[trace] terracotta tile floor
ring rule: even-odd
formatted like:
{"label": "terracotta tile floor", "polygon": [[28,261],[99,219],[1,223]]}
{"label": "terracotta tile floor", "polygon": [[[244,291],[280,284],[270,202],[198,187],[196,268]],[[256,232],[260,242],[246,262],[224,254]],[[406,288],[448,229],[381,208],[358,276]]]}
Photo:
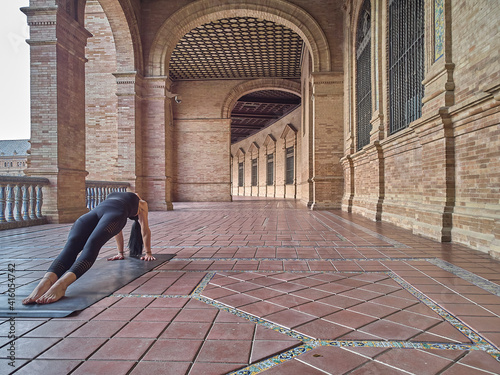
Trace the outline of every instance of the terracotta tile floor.
{"label": "terracotta tile floor", "polygon": [[[176,257],[86,309],[63,319],[15,319],[15,366],[9,366],[11,321],[0,320],[0,374],[190,374],[347,374],[500,374],[500,263],[483,253],[455,244],[440,244],[385,223],[377,223],[341,211],[311,211],[293,201],[246,198],[229,203],[177,203],[173,212],[151,212],[154,253],[175,253]],[[46,225],[0,232],[0,283],[4,292],[8,286],[7,265],[15,262],[16,287],[38,280],[65,242],[70,225]],[[103,249],[99,257],[107,257],[116,250],[110,241]]]}

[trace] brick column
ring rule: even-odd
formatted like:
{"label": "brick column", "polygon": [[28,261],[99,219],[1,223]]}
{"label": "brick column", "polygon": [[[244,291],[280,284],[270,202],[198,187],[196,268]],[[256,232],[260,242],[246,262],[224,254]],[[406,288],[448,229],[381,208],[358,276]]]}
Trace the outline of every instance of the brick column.
{"label": "brick column", "polygon": [[449,0],[439,2],[442,6],[441,19],[434,19],[435,15],[431,12],[432,6],[426,12],[427,38],[436,37],[435,44],[427,41],[426,68],[426,75],[423,83],[425,87],[425,95],[423,99],[422,118],[415,126],[415,131],[422,146],[422,162],[423,188],[425,195],[422,203],[415,212],[416,218],[413,230],[415,234],[421,234],[445,242],[451,241],[451,232],[453,227],[452,218],[455,205],[455,135],[449,109],[455,102],[455,85],[453,77],[455,66],[452,60],[451,41],[451,4]]}
{"label": "brick column", "polygon": [[[272,134],[268,134],[264,142],[265,152],[265,157],[264,161],[265,165],[265,175],[266,197],[276,197],[276,140]],[[271,188],[267,183],[267,158],[269,154],[273,154],[273,184]],[[270,192],[270,188],[272,191]]]}
{"label": "brick column", "polygon": [[343,78],[342,73],[312,73],[314,99],[312,111],[313,121],[313,143],[312,147],[313,161],[313,202],[310,209],[326,209],[341,208],[341,204],[343,192],[343,171],[340,161],[343,156]]}
{"label": "brick column", "polygon": [[[250,196],[254,196],[254,190],[256,190],[256,192],[255,196],[259,196],[259,172],[258,174],[260,164],[259,163],[259,152],[260,148],[258,144],[254,141],[249,148],[248,152],[250,156]],[[257,158],[257,184],[254,189],[254,185],[252,184],[253,164],[253,160]]]}
{"label": "brick column", "polygon": [[243,166],[245,167],[245,151],[241,148],[239,148],[236,154],[236,169],[237,183],[236,181],[237,187],[237,196],[245,196],[245,184],[244,186],[245,180],[244,176],[245,168],[244,168],[243,171],[243,186],[240,187],[239,182],[239,165],[242,161],[243,162]]}
{"label": "brick column", "polygon": [[26,14],[30,31],[30,38],[27,42],[30,46],[31,72],[31,152],[27,174],[36,177],[44,177],[50,179],[50,185],[44,189],[44,198],[43,213],[54,223],[71,222],[87,211],[85,204],[85,178],[87,174],[85,166],[85,47],[87,40],[91,35],[64,9],[55,5],[51,6],[38,6],[32,1],[32,6],[21,9]]}
{"label": "brick column", "polygon": [[150,209],[155,210],[172,210],[172,162],[173,146],[172,139],[173,133],[172,98],[167,97],[167,93],[170,89],[171,82],[168,77],[152,77],[144,79],[143,92],[142,112],[143,146],[143,167],[142,184],[144,199],[148,201]]}
{"label": "brick column", "polygon": [[[287,124],[284,129],[282,133],[280,138],[283,139],[283,153],[285,157],[284,174],[284,198],[289,198],[292,196],[295,200],[297,196],[297,161],[298,157],[297,142],[297,129],[291,124]],[[293,147],[294,153],[294,174],[292,188],[292,194],[287,190],[286,178],[287,166],[287,148]]]}
{"label": "brick column", "polygon": [[117,80],[117,116],[118,126],[117,149],[118,151],[116,176],[119,181],[129,182],[132,190],[142,196],[146,193],[143,184],[142,149],[141,106],[141,90],[142,78],[135,72],[123,72],[114,74]]}
{"label": "brick column", "polygon": [[286,198],[286,169],[287,171],[286,164],[286,160],[287,162],[286,155],[286,139],[284,139],[281,146],[281,151],[283,167],[282,185],[283,187],[282,198]]}
{"label": "brick column", "polygon": [[446,109],[442,109],[438,117],[422,124],[415,129],[422,147],[422,161],[423,189],[425,193],[422,204],[415,211],[416,220],[413,229],[413,233],[424,235],[445,242],[451,241],[452,215],[455,202],[455,160],[454,141],[451,121]]}
{"label": "brick column", "polygon": [[354,165],[352,157],[349,153],[341,159],[341,163],[344,173],[344,193],[342,201],[342,207],[341,205],[342,210],[348,212],[352,212],[354,193],[355,195],[354,182]]}

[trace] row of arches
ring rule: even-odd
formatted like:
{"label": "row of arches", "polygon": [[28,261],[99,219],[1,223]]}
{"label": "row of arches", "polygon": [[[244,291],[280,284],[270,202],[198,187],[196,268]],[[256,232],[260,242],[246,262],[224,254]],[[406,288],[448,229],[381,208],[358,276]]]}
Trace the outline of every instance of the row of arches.
{"label": "row of arches", "polygon": [[302,146],[297,127],[293,123],[300,121],[299,109],[292,113],[250,139],[239,142],[231,146],[231,191],[234,196],[275,197],[290,199],[301,199],[304,194],[302,181],[299,166],[305,157],[302,153]]}
{"label": "row of arches", "polygon": [[[378,220],[386,220],[438,240],[449,241],[453,237],[487,246],[478,224],[471,229],[470,222],[495,224],[495,202],[490,188],[483,188],[479,180],[490,181],[494,176],[483,163],[468,160],[468,149],[480,145],[475,152],[494,164],[494,148],[488,143],[495,124],[498,93],[497,44],[493,29],[487,25],[488,12],[495,12],[485,0],[477,0],[485,6],[468,8],[447,0],[352,0],[348,1],[218,0],[141,1],[125,0],[33,0],[25,10],[30,28],[32,99],[32,135],[28,174],[51,179],[45,212],[54,221],[71,221],[85,210],[84,189],[89,172],[128,182],[157,209],[171,209],[174,200],[230,200],[234,192],[235,164],[230,142],[232,109],[240,96],[260,90],[281,90],[298,94],[302,101],[297,126],[296,171],[297,197],[313,209],[340,208]],[[192,29],[211,21],[234,17],[258,17],[285,26],[301,37],[304,43],[300,77],[239,79],[176,80],[169,77],[169,61],[178,41]],[[85,6],[101,7],[113,43],[95,60],[84,48],[92,36],[85,27]],[[110,91],[85,99],[101,69],[86,84],[86,67],[111,55],[107,69]],[[466,35],[460,24],[464,19],[482,29],[488,37]],[[104,110],[102,100],[114,99],[111,114]],[[109,122],[114,129],[105,134],[96,130]],[[478,217],[476,207],[488,213],[488,218]],[[103,169],[98,159],[105,158],[110,166]],[[412,48],[399,48],[406,43]]]}
{"label": "row of arches", "polygon": [[[175,112],[180,107],[171,99],[179,88],[176,82],[159,82],[168,76],[169,59],[178,41],[188,32],[199,25],[225,17],[233,17],[250,15],[283,24],[289,27],[303,37],[305,45],[309,47],[307,54],[311,58],[310,70],[330,68],[329,48],[325,35],[315,20],[306,12],[285,2],[247,4],[243,1],[232,1],[220,2],[214,7],[205,1],[198,1],[181,8],[163,22],[152,39],[150,46],[144,46],[150,51],[143,64],[136,64],[136,71],[143,69],[144,79],[153,79],[162,87],[170,87],[166,92],[169,109],[164,114],[166,123],[182,122],[183,115]],[[92,46],[86,50],[97,50],[106,51],[105,55],[93,60],[89,57],[87,68],[96,64],[99,68],[95,75],[87,79],[87,170],[91,179],[96,180],[118,179],[123,178],[123,168],[120,168],[120,150],[118,136],[120,132],[118,120],[101,111],[106,108],[118,111],[119,99],[110,94],[115,90],[120,90],[116,83],[111,82],[113,65],[108,63],[108,75],[102,76],[102,59],[114,48],[118,81],[122,78],[118,71],[130,69],[130,62],[139,61],[131,56],[143,50],[143,45],[149,42],[133,43],[134,27],[129,35],[125,33],[119,34],[116,30],[124,31],[124,22],[132,22],[125,11],[119,16],[112,16],[117,10],[115,1],[88,0],[86,8],[101,6],[103,14],[107,18],[109,31],[115,42],[115,46]],[[165,164],[170,164],[166,185],[170,183],[170,196],[165,200],[229,200],[234,192],[232,183],[225,178],[213,183],[223,189],[224,193],[215,193],[216,188],[203,179],[203,186],[188,175],[199,176],[203,167],[192,167],[193,161],[190,152],[185,151],[185,142],[181,145],[175,143],[187,139],[183,131],[176,131],[182,126],[174,126],[165,131],[165,137],[170,137],[162,145],[154,146],[149,143],[147,147],[166,147],[170,141],[171,154],[165,158]],[[253,92],[265,90],[279,90],[301,95],[301,82],[277,78],[261,78],[239,82],[226,93],[221,93],[223,100],[219,110],[221,120],[230,121],[232,110],[240,97]],[[92,118],[89,114],[101,109],[99,122],[105,126],[92,128]],[[95,86],[101,89],[108,87],[105,96],[91,91],[91,82],[100,82]],[[102,138],[109,140],[109,152],[105,153],[99,152],[103,145]],[[142,182],[143,195],[151,199],[153,194],[148,195],[146,183]],[[143,175],[152,174],[151,169],[142,163]],[[225,163],[218,155],[213,157],[220,166]],[[158,170],[162,168],[162,158],[154,167]],[[209,197],[198,193],[199,188],[208,192]],[[112,102],[103,106],[103,96]],[[129,7],[128,3],[120,2],[122,8]],[[86,23],[86,28],[90,30],[92,25]],[[135,47],[130,49],[130,42]],[[108,83],[101,81],[108,79]]]}
{"label": "row of arches", "polygon": [[[307,80],[312,80],[312,73],[320,84],[327,84],[331,76],[331,48],[335,43],[328,40],[321,24],[303,8],[281,0],[247,2],[240,0],[226,0],[215,3],[208,0],[170,4],[169,10],[156,3],[148,4],[150,13],[146,13],[134,2],[127,0],[54,0],[54,7],[36,0],[25,10],[31,30],[32,60],[42,60],[48,57],[56,61],[54,83],[37,92],[32,129],[32,152],[29,171],[31,175],[47,175],[41,165],[54,165],[54,189],[48,195],[47,214],[56,221],[70,220],[81,212],[83,205],[78,199],[66,199],[82,193],[85,179],[126,181],[152,203],[154,209],[170,209],[174,200],[231,200],[230,147],[229,140],[231,111],[239,97],[252,92],[269,89],[290,92],[303,96],[304,84],[299,80],[264,78],[226,82],[203,82],[201,90],[195,90],[194,84],[169,79],[169,59],[178,41],[193,28],[224,17],[257,17],[284,25],[302,37],[306,49],[305,58],[311,62],[301,75]],[[50,121],[37,116],[37,103],[48,97],[55,98],[52,107],[44,106],[55,115]],[[204,138],[216,145],[202,163],[197,156]],[[48,72],[34,69],[31,77],[36,86]],[[48,141],[44,126],[55,128],[58,138]],[[47,32],[50,28],[58,37],[54,47]],[[204,91],[204,108],[198,108],[201,100],[192,100]],[[48,14],[54,19],[52,23],[39,22]],[[216,174],[202,172],[204,168],[224,172]],[[341,13],[329,18],[328,22],[342,19]],[[217,98],[207,97],[209,90],[217,91]],[[67,97],[60,96],[64,84],[67,89]],[[339,207],[341,191],[337,191],[336,203]],[[150,14],[157,11],[164,14],[155,18]],[[78,102],[78,106],[65,106],[69,102]],[[326,94],[323,106],[329,106]],[[325,77],[319,76],[320,72],[327,72]],[[182,96],[182,100],[171,100]],[[92,36],[86,29],[92,29]]]}

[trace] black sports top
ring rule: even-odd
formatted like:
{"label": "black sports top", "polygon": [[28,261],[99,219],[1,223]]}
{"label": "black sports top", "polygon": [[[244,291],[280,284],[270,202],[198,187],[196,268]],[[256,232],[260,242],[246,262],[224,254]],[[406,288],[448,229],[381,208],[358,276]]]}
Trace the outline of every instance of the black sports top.
{"label": "black sports top", "polygon": [[127,192],[113,192],[107,196],[106,200],[111,199],[115,200],[119,200],[124,206],[127,213],[127,218],[134,220],[137,218],[137,214],[139,209],[139,205],[140,199],[135,193]]}

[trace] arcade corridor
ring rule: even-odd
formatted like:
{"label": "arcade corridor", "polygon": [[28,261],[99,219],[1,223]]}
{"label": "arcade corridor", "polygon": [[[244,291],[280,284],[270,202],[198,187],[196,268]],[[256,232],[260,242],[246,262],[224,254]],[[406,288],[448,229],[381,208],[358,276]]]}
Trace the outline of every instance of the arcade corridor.
{"label": "arcade corridor", "polygon": [[[176,253],[174,258],[84,310],[60,319],[15,319],[15,367],[9,366],[8,349],[10,322],[5,318],[0,325],[0,374],[83,374],[204,374],[414,374],[500,374],[500,263],[483,253],[455,244],[444,244],[413,235],[408,231],[340,211],[311,211],[291,200],[271,200],[255,198],[240,198],[231,203],[176,203],[174,211],[150,213],[153,236],[153,253]],[[53,224],[0,232],[2,270],[14,262],[17,288],[40,278],[65,241],[70,225]],[[101,251],[101,259],[115,253],[114,243],[109,242]],[[1,283],[5,290],[8,280],[3,270]],[[93,282],[84,277],[77,282]]]}

